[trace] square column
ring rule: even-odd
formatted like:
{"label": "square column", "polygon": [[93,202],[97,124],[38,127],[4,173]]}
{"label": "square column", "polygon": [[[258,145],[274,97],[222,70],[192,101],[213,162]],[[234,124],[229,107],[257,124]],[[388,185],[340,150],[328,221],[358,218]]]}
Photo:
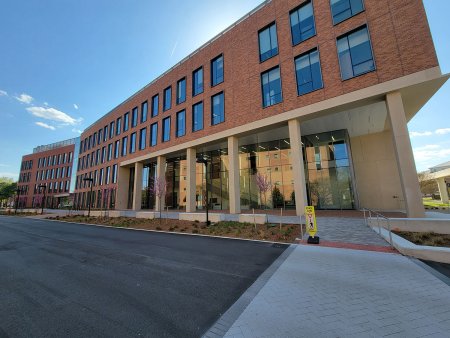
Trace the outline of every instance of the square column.
{"label": "square column", "polygon": [[303,159],[303,152],[301,140],[301,136],[300,121],[296,119],[288,121],[289,132],[291,152],[292,156],[292,161],[294,184],[295,197],[296,211],[297,216],[300,216],[304,214],[304,208],[307,204],[307,198],[305,178],[304,164]]}
{"label": "square column", "polygon": [[443,178],[438,178],[437,180],[440,196],[442,203],[448,204],[449,202],[449,197],[447,185],[445,178],[441,177]]}
{"label": "square column", "polygon": [[411,218],[416,218],[425,217],[424,209],[418,179],[407,124],[401,93],[397,91],[386,95],[386,103],[391,126],[395,154],[397,162],[403,195],[404,196],[407,216]]}
{"label": "square column", "polygon": [[116,198],[116,205],[115,209],[120,210],[122,210],[127,209],[130,174],[130,169],[126,167],[123,167],[119,166],[118,168],[118,172]]}
{"label": "square column", "polygon": [[186,212],[195,212],[196,210],[196,152],[196,148],[188,148],[187,151],[187,179],[186,177],[187,182],[186,187],[187,191],[186,196]]}
{"label": "square column", "polygon": [[[158,156],[157,159],[156,173],[156,177],[158,180],[161,176],[166,184],[165,179],[166,162],[166,158],[163,156]],[[155,195],[156,204],[154,208],[158,211],[164,209],[165,205],[165,194],[164,194],[161,199],[161,209],[159,203],[159,198]]]}
{"label": "square column", "polygon": [[228,175],[229,177],[229,198],[230,214],[238,214],[241,212],[240,197],[240,186],[239,163],[239,157],[238,138],[234,136],[230,136],[228,139],[228,147],[229,169]]}
{"label": "square column", "polygon": [[134,181],[133,202],[133,210],[136,211],[141,210],[142,196],[142,180],[143,164],[136,161],[135,166],[135,177]]}

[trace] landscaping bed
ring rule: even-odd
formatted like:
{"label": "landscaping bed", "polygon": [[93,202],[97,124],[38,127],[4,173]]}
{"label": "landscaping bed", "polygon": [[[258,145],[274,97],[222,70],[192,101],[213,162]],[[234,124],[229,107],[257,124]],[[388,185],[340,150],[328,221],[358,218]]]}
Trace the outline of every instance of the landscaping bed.
{"label": "landscaping bed", "polygon": [[392,232],[396,234],[417,245],[431,246],[442,247],[450,247],[450,235],[446,234],[440,234],[432,232],[418,232],[396,231]]}
{"label": "landscaping bed", "polygon": [[[116,218],[100,217],[92,217],[73,215],[75,216],[68,216],[56,217],[56,219],[70,222],[106,225],[117,227],[131,228],[162,231],[188,233],[227,237],[284,242],[293,243],[296,238],[300,237],[300,229],[299,225],[287,224],[283,224],[280,229],[280,224],[272,224],[256,225],[256,230],[254,224],[228,221],[224,221],[207,226],[206,224],[201,222],[170,219],[144,219],[121,217]],[[306,229],[303,224],[303,231]]]}
{"label": "landscaping bed", "polygon": [[22,212],[18,211],[16,214],[14,210],[11,211],[7,210],[9,211],[2,210],[1,212],[0,210],[0,215],[11,216],[17,216],[19,217],[34,216],[38,214],[34,212]]}

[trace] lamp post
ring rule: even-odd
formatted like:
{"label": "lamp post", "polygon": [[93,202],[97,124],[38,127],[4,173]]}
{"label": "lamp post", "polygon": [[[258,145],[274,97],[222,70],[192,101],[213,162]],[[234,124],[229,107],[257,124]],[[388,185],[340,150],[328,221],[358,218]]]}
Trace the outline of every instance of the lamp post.
{"label": "lamp post", "polygon": [[44,207],[46,199],[46,185],[44,184],[42,184],[38,186],[39,190],[40,193],[42,187],[44,190],[43,199],[41,203],[41,214],[43,214]]}
{"label": "lamp post", "polygon": [[17,199],[15,205],[15,214],[17,214],[17,212],[19,201],[20,191],[21,193],[20,188],[17,188],[16,194],[17,192]]}
{"label": "lamp post", "polygon": [[90,217],[91,205],[92,196],[93,182],[93,178],[84,177],[83,180],[84,181],[90,182],[90,192],[88,200],[88,217]]}
{"label": "lamp post", "polygon": [[204,164],[205,166],[205,173],[206,197],[206,204],[205,202],[206,210],[206,225],[208,226],[210,225],[209,216],[208,197],[209,193],[208,188],[208,165],[207,167],[208,161],[206,157],[202,157],[204,158],[199,159],[199,162]]}

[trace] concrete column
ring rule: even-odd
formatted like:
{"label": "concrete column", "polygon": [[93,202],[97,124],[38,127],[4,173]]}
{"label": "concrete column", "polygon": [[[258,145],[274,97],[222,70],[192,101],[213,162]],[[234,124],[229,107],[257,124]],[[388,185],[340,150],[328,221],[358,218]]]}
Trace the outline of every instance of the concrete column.
{"label": "concrete column", "polygon": [[196,210],[196,152],[196,148],[187,148],[187,176],[186,181],[187,179],[186,190],[187,190],[186,195],[186,212],[195,212]]}
{"label": "concrete column", "polygon": [[135,162],[135,177],[134,181],[133,202],[133,211],[137,211],[141,210],[142,196],[142,180],[143,164],[139,162]]}
{"label": "concrete column", "polygon": [[445,179],[446,178],[438,178],[437,181],[441,199],[442,203],[448,204],[449,202],[449,197],[447,185]]}
{"label": "concrete column", "polygon": [[119,166],[118,168],[118,172],[116,198],[116,205],[115,209],[120,210],[122,210],[127,209],[128,199],[129,184],[130,174],[130,169],[126,167],[123,167]]}
{"label": "concrete column", "polygon": [[289,131],[290,143],[292,158],[293,175],[294,181],[294,185],[296,208],[296,213],[298,217],[304,214],[304,208],[307,204],[307,198],[305,177],[303,157],[303,152],[301,140],[300,120],[294,119],[288,122]]}
{"label": "concrete column", "polygon": [[416,218],[425,217],[424,209],[413,154],[407,124],[401,93],[397,91],[386,95],[386,103],[392,132],[394,148],[403,194],[405,201],[407,216],[411,218]]}
{"label": "concrete column", "polygon": [[240,185],[239,162],[239,157],[238,138],[234,136],[230,136],[228,139],[228,147],[229,169],[229,174],[228,172],[229,180],[229,198],[230,214],[238,214],[241,212],[240,197]]}
{"label": "concrete column", "polygon": [[[163,156],[158,156],[157,158],[156,177],[157,179],[161,177],[163,178],[165,183],[166,158]],[[161,210],[164,209],[165,205],[165,194],[164,194],[161,199]],[[155,207],[158,212],[160,210],[159,199],[156,195],[155,197],[156,201],[156,205]]]}

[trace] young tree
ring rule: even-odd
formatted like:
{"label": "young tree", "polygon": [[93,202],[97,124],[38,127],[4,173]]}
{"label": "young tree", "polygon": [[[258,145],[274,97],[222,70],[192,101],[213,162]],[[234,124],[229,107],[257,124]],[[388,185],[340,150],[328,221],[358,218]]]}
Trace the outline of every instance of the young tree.
{"label": "young tree", "polygon": [[5,177],[0,177],[0,201],[7,200],[11,198],[16,194],[17,190],[17,183],[12,180],[12,179]]}
{"label": "young tree", "polygon": [[256,183],[259,190],[260,195],[260,199],[262,202],[262,195],[264,195],[264,207],[266,206],[267,202],[266,194],[269,189],[270,189],[272,184],[271,183],[266,175],[262,175],[262,174],[258,172],[256,175]]}
{"label": "young tree", "polygon": [[164,176],[160,177],[155,178],[153,186],[152,185],[151,190],[154,195],[154,196],[158,198],[159,204],[160,221],[161,223],[162,211],[162,205],[161,200],[162,202],[162,198],[166,193],[167,187],[167,183]]}
{"label": "young tree", "polygon": [[426,172],[422,172],[418,173],[418,177],[420,189],[423,195],[431,195],[435,193],[438,189],[438,187],[436,181],[430,177],[430,174],[427,170]]}

